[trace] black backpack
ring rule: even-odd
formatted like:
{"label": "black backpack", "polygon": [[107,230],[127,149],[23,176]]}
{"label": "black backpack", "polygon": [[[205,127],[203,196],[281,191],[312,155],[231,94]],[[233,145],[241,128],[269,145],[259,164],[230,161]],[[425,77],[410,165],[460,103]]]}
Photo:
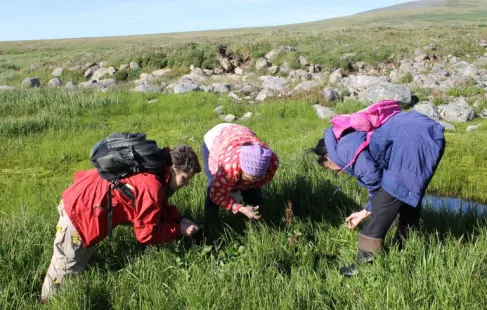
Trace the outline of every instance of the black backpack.
{"label": "black backpack", "polygon": [[146,140],[146,135],[142,133],[131,133],[120,132],[112,134],[98,142],[91,151],[90,156],[91,163],[97,170],[101,178],[107,180],[112,184],[109,188],[107,195],[108,203],[108,236],[110,240],[112,236],[112,219],[113,215],[112,208],[112,187],[118,190],[132,201],[132,207],[135,208],[135,198],[132,192],[127,185],[120,181],[121,178],[134,174],[143,172],[147,172],[159,175],[163,174],[165,165],[164,154],[164,150],[159,148],[154,140]]}

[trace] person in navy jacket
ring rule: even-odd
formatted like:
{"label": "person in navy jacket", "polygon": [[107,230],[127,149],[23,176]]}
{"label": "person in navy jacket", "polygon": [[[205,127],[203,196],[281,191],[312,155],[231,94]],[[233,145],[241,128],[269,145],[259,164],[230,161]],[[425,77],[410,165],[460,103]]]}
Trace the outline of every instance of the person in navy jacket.
{"label": "person in navy jacket", "polygon": [[[410,229],[418,227],[422,199],[439,163],[445,149],[444,129],[442,125],[426,116],[415,111],[401,112],[393,116],[372,134],[369,146],[360,153],[353,165],[343,170],[357,179],[359,185],[367,189],[369,200],[364,210],[353,213],[347,218],[345,224],[347,228],[352,229],[356,227],[366,218],[371,217],[363,226],[359,234],[357,264],[372,261],[372,255],[381,252],[385,235],[399,213],[399,219],[396,235],[399,241],[406,237]],[[352,130],[337,141],[333,132],[333,127],[328,127],[324,134],[324,139],[320,139],[317,146],[313,150],[318,156],[318,162],[321,166],[336,171],[342,170],[353,158],[360,144],[365,140],[366,132]],[[346,276],[351,276],[357,273],[356,265],[341,267],[341,272]]]}

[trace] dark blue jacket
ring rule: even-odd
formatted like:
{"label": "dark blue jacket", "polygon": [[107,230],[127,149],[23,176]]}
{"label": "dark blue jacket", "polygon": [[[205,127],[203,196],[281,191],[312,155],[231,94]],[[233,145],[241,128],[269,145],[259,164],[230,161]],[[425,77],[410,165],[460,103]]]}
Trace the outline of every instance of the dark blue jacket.
{"label": "dark blue jacket", "polygon": [[[354,164],[346,169],[346,172],[357,178],[359,185],[367,189],[369,193],[369,201],[365,209],[371,210],[371,200],[376,191],[381,187],[389,194],[407,204],[414,207],[418,206],[442,156],[445,147],[444,128],[441,124],[415,111],[399,113],[391,118],[373,133],[369,146],[361,152]],[[342,168],[346,166],[353,158],[358,146],[365,140],[366,132],[353,132],[341,138],[338,143],[332,132],[332,126],[325,131],[324,138],[330,160]]]}

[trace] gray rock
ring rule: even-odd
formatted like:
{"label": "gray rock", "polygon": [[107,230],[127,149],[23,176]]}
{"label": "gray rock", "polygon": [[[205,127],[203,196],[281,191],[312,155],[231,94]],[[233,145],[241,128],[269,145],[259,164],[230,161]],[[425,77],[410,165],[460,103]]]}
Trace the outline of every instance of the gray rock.
{"label": "gray rock", "polygon": [[64,70],[63,68],[59,67],[55,69],[52,72],[52,76],[56,77],[61,76]]}
{"label": "gray rock", "polygon": [[316,111],[317,115],[320,119],[328,119],[332,118],[335,114],[336,113],[332,110],[328,108],[316,104],[312,106]]}
{"label": "gray rock", "polygon": [[107,68],[103,67],[101,67],[95,71],[92,76],[91,79],[95,80],[99,80],[101,77],[105,76],[108,72],[107,73]]}
{"label": "gray rock", "polygon": [[86,69],[88,69],[95,66],[96,64],[96,62],[89,62],[85,64],[84,67]]}
{"label": "gray rock", "polygon": [[280,66],[279,71],[284,74],[290,73],[291,69],[288,63],[286,62],[282,62],[284,63]]}
{"label": "gray rock", "polygon": [[402,76],[398,70],[395,69],[391,71],[389,75],[389,79],[394,83],[398,83],[401,80]]}
{"label": "gray rock", "polygon": [[187,83],[179,83],[174,86],[174,93],[179,94],[186,93],[199,90],[198,84],[186,82]]}
{"label": "gray rock", "polygon": [[70,71],[77,71],[83,69],[83,67],[78,65],[74,66],[73,66],[68,69]]}
{"label": "gray rock", "polygon": [[405,85],[400,85],[388,83],[383,83],[369,88],[360,94],[360,98],[364,99],[370,104],[378,102],[382,100],[386,100],[390,99],[400,102],[403,107],[409,107],[412,103],[412,96],[411,91],[409,87]]}
{"label": "gray rock", "polygon": [[79,88],[89,89],[92,88],[97,88],[99,89],[104,88],[103,85],[99,84],[94,80],[88,80],[90,81],[83,82],[78,85]]}
{"label": "gray rock", "polygon": [[311,76],[312,80],[323,81],[328,80],[329,78],[329,76],[327,74],[323,73],[319,72],[321,73],[312,73]]}
{"label": "gray rock", "polygon": [[21,86],[30,87],[40,87],[40,82],[38,78],[36,77],[29,77],[31,78],[26,78],[22,81]]}
{"label": "gray rock", "polygon": [[244,114],[240,119],[242,121],[244,121],[250,119],[252,115],[252,112],[248,112]]}
{"label": "gray rock", "polygon": [[89,68],[84,72],[84,77],[87,78],[91,78],[93,75],[99,68],[98,66],[94,66]]}
{"label": "gray rock", "polygon": [[229,84],[217,83],[215,84],[213,84],[214,89],[213,91],[218,94],[222,94],[229,93],[231,90],[231,86]]}
{"label": "gray rock", "polygon": [[483,109],[480,113],[479,116],[484,117],[482,118],[487,118],[487,109]]}
{"label": "gray rock", "polygon": [[444,111],[440,114],[443,119],[447,121],[454,122],[466,122],[472,120],[475,116],[475,110],[466,102],[464,98],[459,98],[454,101],[449,103]]}
{"label": "gray rock", "polygon": [[229,97],[233,99],[238,101],[239,100],[240,100],[239,96],[232,91],[228,94],[228,98]]}
{"label": "gray rock", "polygon": [[208,79],[208,77],[194,74],[189,74],[181,77],[179,80],[180,83],[202,83],[207,81]]}
{"label": "gray rock", "polygon": [[287,83],[285,79],[280,77],[268,77],[264,80],[263,84],[263,88],[265,88],[281,93],[285,92],[287,89]]}
{"label": "gray rock", "polygon": [[222,114],[224,109],[225,108],[221,105],[218,106],[212,111],[218,114]]}
{"label": "gray rock", "polygon": [[14,90],[15,88],[11,86],[5,85],[0,85],[0,91],[10,90]]}
{"label": "gray rock", "polygon": [[446,129],[444,130],[449,130],[453,131],[457,129],[451,124],[447,122],[443,121],[438,121],[438,123],[439,123]]}
{"label": "gray rock", "polygon": [[266,88],[265,88],[259,92],[255,99],[255,100],[259,102],[263,102],[266,98],[271,98],[275,96],[275,92],[273,90]]}
{"label": "gray rock", "polygon": [[438,120],[440,119],[440,114],[439,114],[437,106],[430,102],[419,102],[414,106],[414,110],[429,117],[433,119]]}
{"label": "gray rock", "polygon": [[62,81],[58,78],[55,78],[51,79],[48,83],[48,87],[61,87],[63,85]]}
{"label": "gray rock", "polygon": [[308,72],[312,74],[313,73],[317,73],[321,72],[322,68],[321,69],[321,65],[317,64],[310,64],[308,71]]}
{"label": "gray rock", "polygon": [[215,68],[214,70],[214,74],[219,75],[223,74],[224,72],[225,71],[221,68]]}
{"label": "gray rock", "polygon": [[323,95],[325,100],[330,101],[334,101],[340,99],[341,95],[339,91],[333,88],[330,88],[328,87],[323,89]]}
{"label": "gray rock", "polygon": [[232,114],[229,114],[225,116],[223,120],[228,123],[229,123],[233,122],[236,118],[236,116]]}
{"label": "gray rock", "polygon": [[278,73],[279,71],[279,67],[277,66],[272,66],[268,68],[268,71],[269,73],[274,75]]}
{"label": "gray rock", "polygon": [[153,104],[157,102],[159,100],[157,99],[153,99],[148,101],[149,104]]}
{"label": "gray rock", "polygon": [[171,71],[171,69],[159,69],[161,70],[156,70],[151,73],[153,76],[158,77],[164,77],[168,75]]}
{"label": "gray rock", "polygon": [[159,87],[154,85],[148,84],[141,84],[139,85],[133,89],[131,90],[134,92],[150,93],[153,92],[160,92],[163,90]]}
{"label": "gray rock", "polygon": [[119,70],[122,70],[130,68],[130,65],[128,64],[121,64],[119,68]]}
{"label": "gray rock", "polygon": [[318,86],[318,83],[315,81],[305,81],[300,83],[294,88],[294,92],[296,92],[309,91]]}
{"label": "gray rock", "polygon": [[302,55],[301,56],[300,55],[298,59],[300,63],[300,64],[302,67],[307,66],[310,64],[307,57]]}
{"label": "gray rock", "polygon": [[212,76],[214,73],[214,71],[210,69],[203,69],[203,73],[204,72],[206,76]]}
{"label": "gray rock", "polygon": [[469,132],[477,130],[478,128],[482,126],[482,124],[478,124],[476,125],[470,125],[466,128],[466,132]]}
{"label": "gray rock", "polygon": [[200,68],[194,68],[191,72],[192,75],[196,75],[201,77],[205,77],[206,75],[202,69]]}
{"label": "gray rock", "polygon": [[360,90],[364,90],[382,83],[387,82],[387,78],[385,77],[367,76],[363,75],[359,75],[357,76],[353,76],[347,77],[342,79],[342,84],[345,86],[350,86],[355,89]]}
{"label": "gray rock", "polygon": [[112,87],[116,85],[117,84],[117,80],[113,79],[104,79],[97,82],[102,85],[106,88]]}
{"label": "gray rock", "polygon": [[247,95],[252,93],[256,91],[257,89],[257,87],[252,84],[248,83],[241,85],[239,92]]}
{"label": "gray rock", "polygon": [[104,67],[108,65],[108,61],[103,61],[99,62],[100,67]]}
{"label": "gray rock", "polygon": [[342,69],[340,68],[336,70],[330,75],[329,82],[331,85],[336,84],[337,84],[341,83],[342,77],[343,79]]}
{"label": "gray rock", "polygon": [[269,51],[265,56],[265,58],[271,61],[275,60],[280,53],[286,52],[290,52],[294,51],[294,48],[290,46],[280,46],[280,47],[274,50]]}
{"label": "gray rock", "polygon": [[112,76],[118,71],[115,67],[112,66],[107,69],[107,73]]}
{"label": "gray rock", "polygon": [[131,63],[130,61],[129,68],[132,69],[140,69],[140,67],[138,63],[134,61],[132,61]]}
{"label": "gray rock", "polygon": [[234,74],[243,75],[244,72],[242,68],[240,67],[236,67],[234,71],[236,73]]}
{"label": "gray rock", "polygon": [[200,90],[206,93],[213,92],[214,88],[212,85],[202,85],[204,86],[200,86]]}
{"label": "gray rock", "polygon": [[297,69],[290,72],[289,73],[288,78],[292,81],[300,80],[303,81],[310,80],[311,78],[311,74],[307,71],[301,69]]}
{"label": "gray rock", "polygon": [[255,68],[256,70],[260,70],[264,68],[269,66],[270,65],[269,61],[265,58],[260,58],[256,60]]}
{"label": "gray rock", "polygon": [[[233,69],[233,65],[228,58],[224,57],[223,57],[219,59],[219,62],[221,66],[225,72],[231,72]],[[215,72],[216,74],[216,69]]]}
{"label": "gray rock", "polygon": [[78,87],[71,81],[70,81],[66,83],[65,88],[70,89],[75,89]]}

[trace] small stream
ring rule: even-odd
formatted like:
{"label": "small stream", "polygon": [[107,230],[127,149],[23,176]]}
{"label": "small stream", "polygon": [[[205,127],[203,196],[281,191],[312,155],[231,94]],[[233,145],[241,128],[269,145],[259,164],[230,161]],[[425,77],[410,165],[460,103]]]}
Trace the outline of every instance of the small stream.
{"label": "small stream", "polygon": [[426,195],[423,200],[423,208],[427,209],[431,209],[435,211],[445,211],[456,214],[460,214],[464,215],[468,213],[477,215],[478,216],[487,216],[487,205],[467,201],[457,198],[441,197],[429,195]]}

